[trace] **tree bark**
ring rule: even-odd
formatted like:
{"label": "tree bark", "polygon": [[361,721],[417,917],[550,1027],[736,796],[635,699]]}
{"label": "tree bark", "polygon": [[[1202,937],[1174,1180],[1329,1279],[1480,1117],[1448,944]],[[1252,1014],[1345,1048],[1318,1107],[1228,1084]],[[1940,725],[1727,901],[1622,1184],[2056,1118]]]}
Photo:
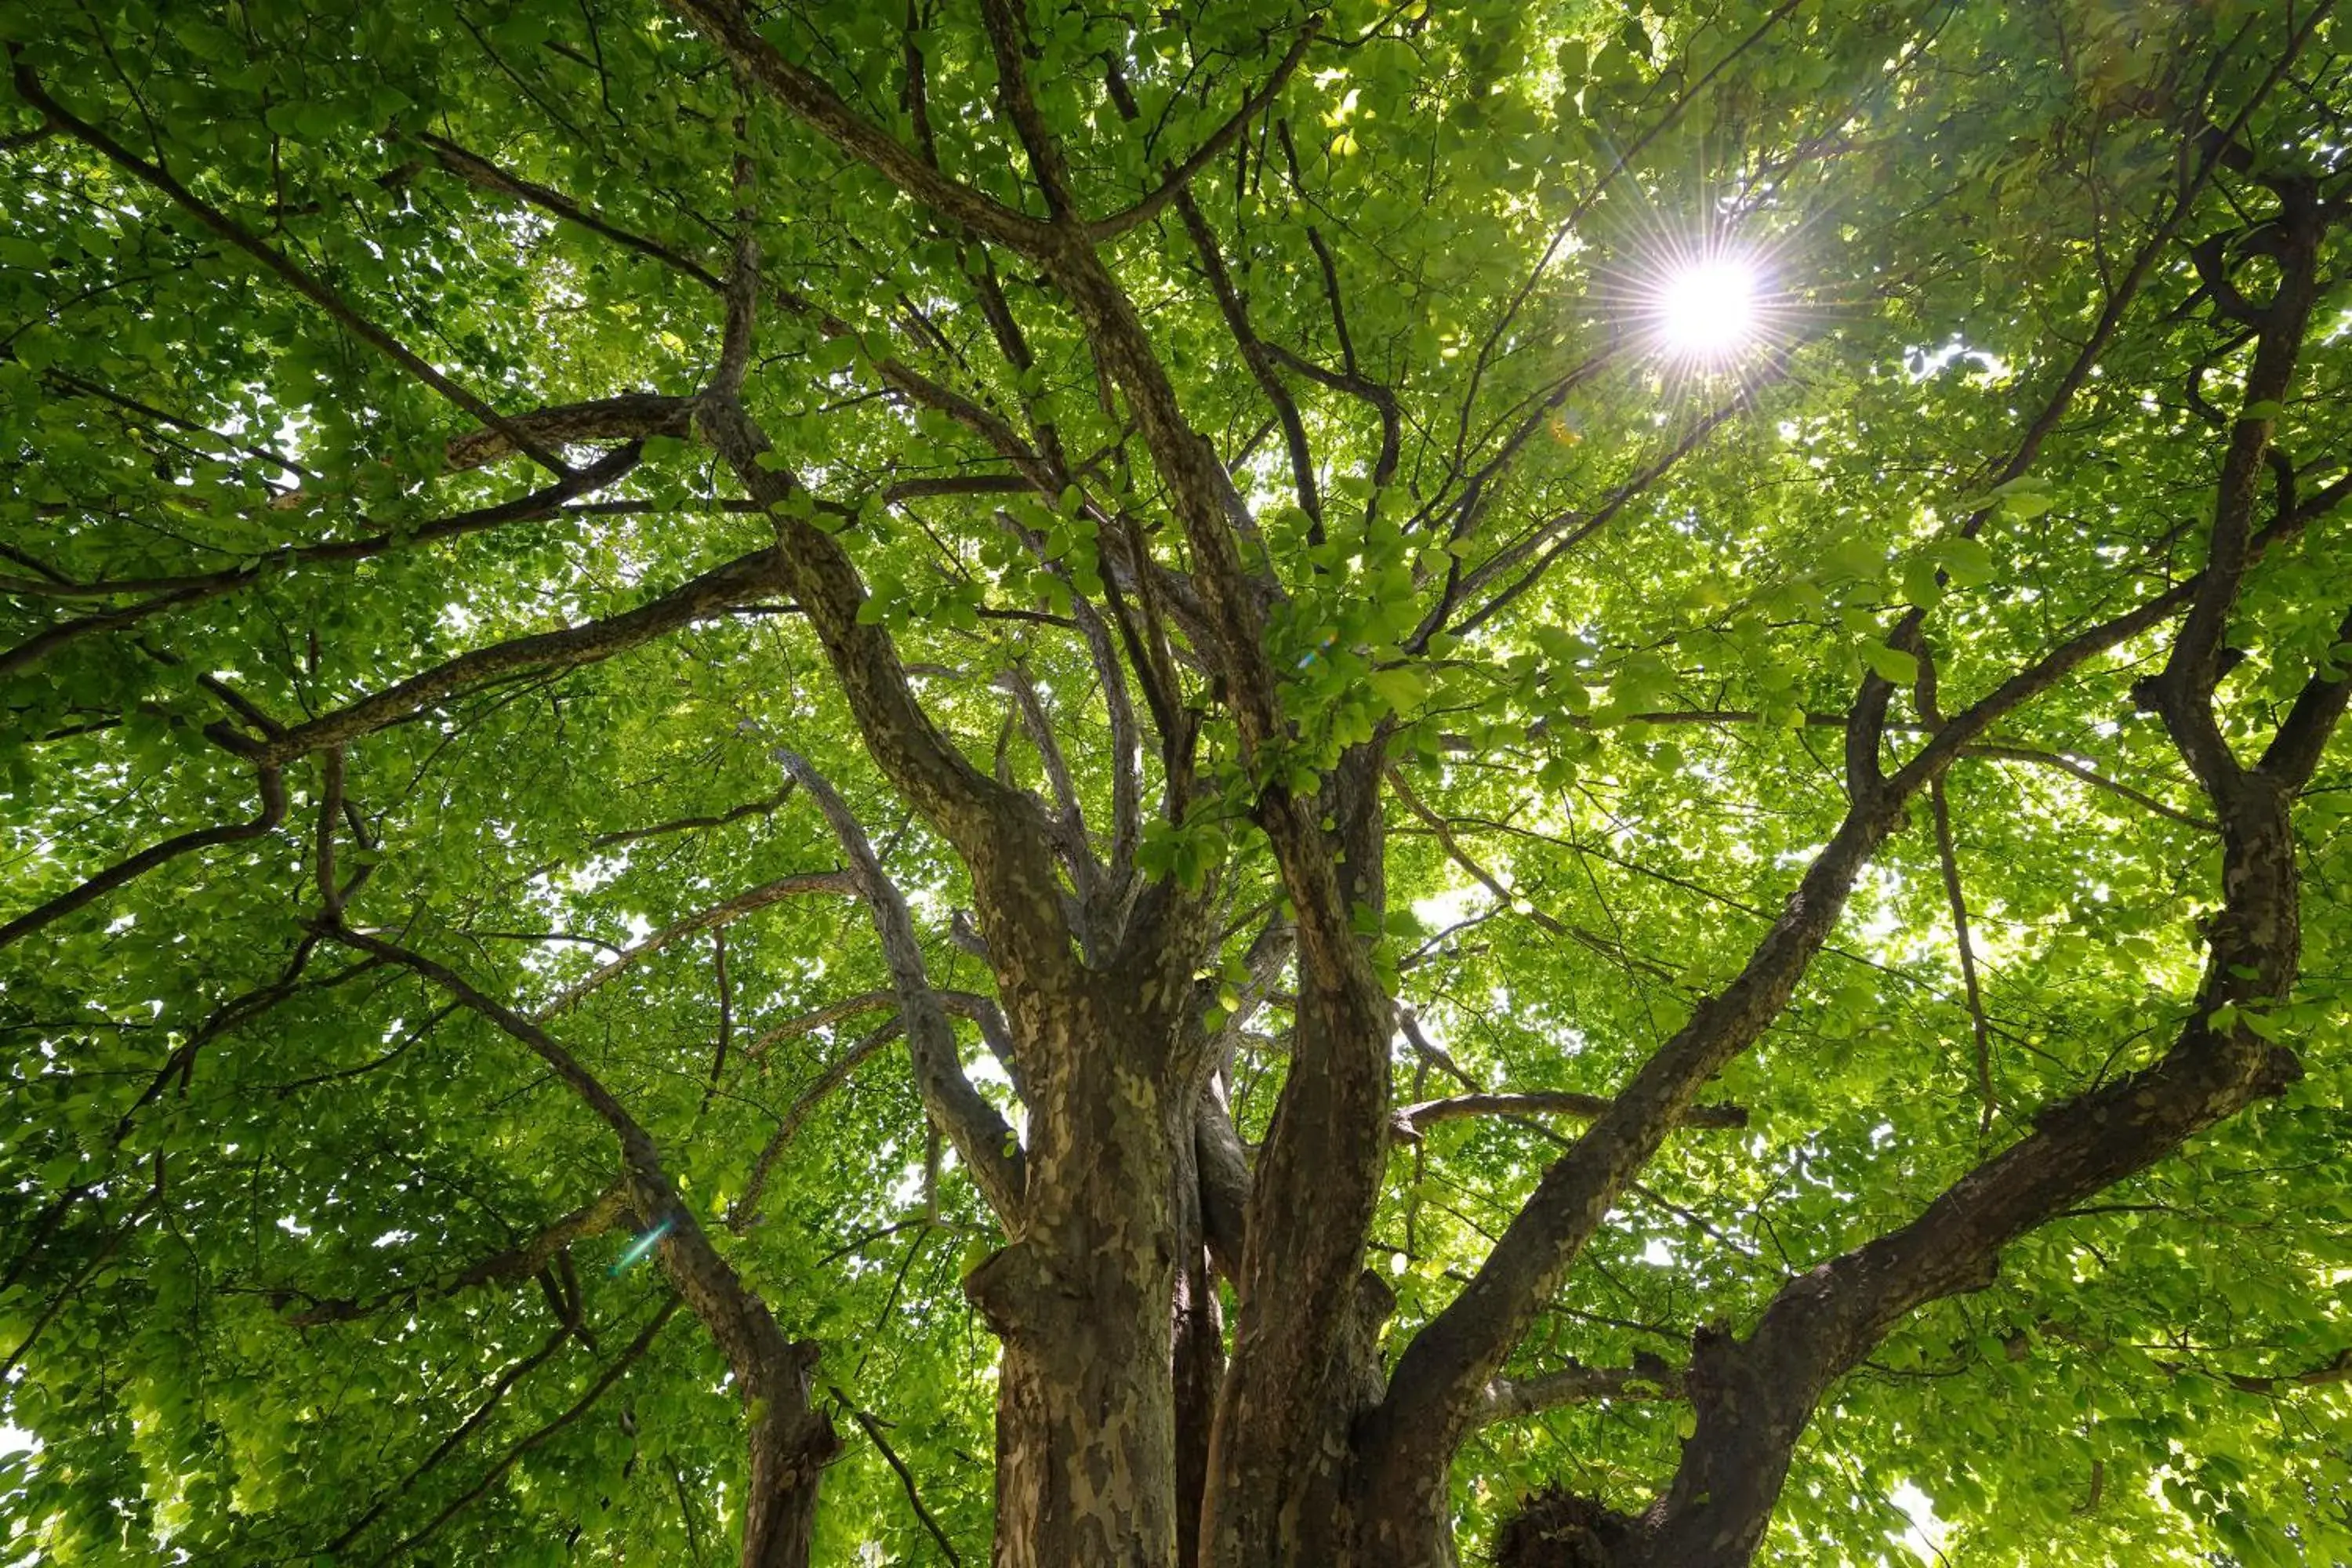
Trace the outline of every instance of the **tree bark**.
{"label": "tree bark", "polygon": [[1222,1307],[1208,1251],[1203,1215],[1207,1198],[1199,1173],[1198,1125],[1191,1137],[1181,1140],[1178,1176],[1176,1239],[1179,1262],[1175,1281],[1172,1370],[1178,1563],[1188,1568],[1200,1561],[1201,1514],[1209,1476],[1211,1433],[1218,1394],[1225,1370]]}
{"label": "tree bark", "polygon": [[1166,1024],[1114,1005],[1091,975],[1082,987],[1016,1009],[1026,1058],[1040,1067],[1032,1085],[1028,1179],[1020,1233],[966,1279],[966,1290],[1003,1343],[998,1379],[996,1568],[1059,1568],[1080,1563],[1111,1568],[1168,1568],[1178,1557],[1174,1303],[1182,1201],[1173,1175],[1192,1171],[1193,1103],[1161,1080],[1150,1043],[1172,1037]]}

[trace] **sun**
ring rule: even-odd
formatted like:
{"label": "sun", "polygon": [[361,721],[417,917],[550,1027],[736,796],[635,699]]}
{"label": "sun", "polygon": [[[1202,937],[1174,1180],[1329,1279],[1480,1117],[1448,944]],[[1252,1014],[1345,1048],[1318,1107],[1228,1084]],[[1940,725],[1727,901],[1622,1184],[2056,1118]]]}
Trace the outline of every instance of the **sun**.
{"label": "sun", "polygon": [[1661,349],[1675,359],[1696,365],[1720,364],[1738,354],[1759,336],[1761,280],[1757,266],[1743,258],[1724,255],[1685,261],[1676,266],[1660,280],[1654,310]]}
{"label": "sun", "polygon": [[1726,376],[1747,380],[1770,351],[1792,342],[1798,313],[1783,277],[1786,245],[1758,235],[1693,234],[1661,221],[1651,234],[1638,236],[1599,276],[1604,308],[1633,333],[1634,348],[1675,383],[1712,382]]}

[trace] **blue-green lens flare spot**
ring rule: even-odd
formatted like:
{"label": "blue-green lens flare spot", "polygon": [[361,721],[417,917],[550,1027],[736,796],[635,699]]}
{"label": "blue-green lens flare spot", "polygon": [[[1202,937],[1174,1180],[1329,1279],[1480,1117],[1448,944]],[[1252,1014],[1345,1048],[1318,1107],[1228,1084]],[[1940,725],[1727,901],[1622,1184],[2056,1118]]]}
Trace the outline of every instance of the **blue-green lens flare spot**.
{"label": "blue-green lens flare spot", "polygon": [[642,1261],[650,1255],[675,1226],[675,1216],[665,1218],[632,1241],[612,1266],[611,1274],[616,1277]]}

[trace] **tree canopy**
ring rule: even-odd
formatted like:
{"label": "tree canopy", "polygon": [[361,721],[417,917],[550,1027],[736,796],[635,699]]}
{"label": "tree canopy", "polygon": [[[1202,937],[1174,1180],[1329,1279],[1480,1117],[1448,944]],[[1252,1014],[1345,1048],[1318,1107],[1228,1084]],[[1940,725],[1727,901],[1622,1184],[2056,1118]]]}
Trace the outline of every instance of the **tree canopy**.
{"label": "tree canopy", "polygon": [[2136,1563],[2339,1565],[2352,1560],[2352,756],[2339,734],[2352,667],[2351,46],[2326,2],[1665,0],[383,0],[368,5],[90,3],[0,8],[0,1561],[1328,1565]]}

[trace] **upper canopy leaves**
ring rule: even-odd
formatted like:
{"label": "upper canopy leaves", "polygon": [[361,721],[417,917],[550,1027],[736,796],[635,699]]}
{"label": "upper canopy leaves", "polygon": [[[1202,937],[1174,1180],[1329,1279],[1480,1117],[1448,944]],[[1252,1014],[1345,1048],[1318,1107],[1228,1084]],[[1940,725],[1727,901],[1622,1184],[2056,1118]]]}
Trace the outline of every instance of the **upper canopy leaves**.
{"label": "upper canopy leaves", "polygon": [[[1398,1296],[1381,1344],[1451,1435],[1465,1553],[1538,1484],[1642,1509],[1683,1463],[1694,1331],[1755,1329],[1794,1279],[1902,1227],[2069,1102],[2202,1037],[2292,1047],[2302,1080],[2001,1243],[1999,1281],[1879,1325],[1799,1448],[1767,1548],[1802,1561],[1871,1561],[1910,1527],[1890,1499],[1923,1490],[1969,1561],[2336,1562],[2352,1554],[2346,1447],[2347,753],[2328,740],[2351,652],[2339,29],[2305,9],[1585,4],[795,6],[247,3],[0,14],[0,1342],[7,1419],[42,1445],[0,1481],[12,1554],[58,1560],[724,1558],[747,1489],[743,1428],[775,1413],[703,1289],[819,1348],[813,1386],[851,1445],[826,1479],[817,1561],[979,1560],[987,1532],[990,1346],[957,1284],[1021,1216],[1024,1138],[1045,1107],[1028,981],[1156,998],[1189,1068],[1230,1055],[1231,1132],[1263,1144],[1328,959],[1401,1005],[1382,1100],[1405,1112],[1361,1247]],[[1850,897],[1654,1156],[1603,1185],[1588,1237],[1497,1250],[1580,1121],[1727,1007],[1807,872],[1851,849]],[[1715,370],[1662,361],[1643,303],[1680,260],[1712,248],[1754,258],[1764,337]],[[2294,931],[2245,933],[2243,795],[2273,779],[2302,878]],[[656,1173],[546,1050],[537,1029],[641,1128]],[[1216,1116],[1201,1141],[1210,1248],[1225,1247]],[[653,1266],[624,1261],[666,1213],[694,1217]]]}

